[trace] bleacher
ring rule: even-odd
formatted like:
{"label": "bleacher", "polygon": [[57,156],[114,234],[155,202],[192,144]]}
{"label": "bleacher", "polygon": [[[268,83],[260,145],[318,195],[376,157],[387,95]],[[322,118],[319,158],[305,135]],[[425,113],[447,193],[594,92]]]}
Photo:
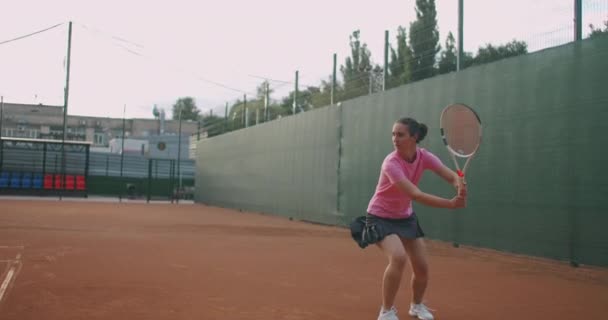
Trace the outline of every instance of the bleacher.
{"label": "bleacher", "polygon": [[21,195],[26,194],[43,196],[44,195],[87,196],[87,187],[89,143],[67,142],[63,145],[61,141],[28,139],[6,138],[2,137],[0,141],[0,194],[12,194]]}
{"label": "bleacher", "polygon": [[56,190],[79,191],[86,191],[86,178],[82,175],[75,175],[47,174],[27,172],[14,172],[4,171],[0,173],[0,189],[10,189],[25,190],[29,189],[36,190]]}

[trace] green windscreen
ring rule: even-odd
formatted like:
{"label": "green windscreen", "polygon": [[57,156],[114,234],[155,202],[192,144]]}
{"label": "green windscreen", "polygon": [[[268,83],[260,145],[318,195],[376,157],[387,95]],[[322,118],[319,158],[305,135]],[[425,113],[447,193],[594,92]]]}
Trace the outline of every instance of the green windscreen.
{"label": "green windscreen", "polygon": [[[608,161],[608,89],[608,37],[598,37],[522,56],[511,58],[416,82],[387,91],[343,102],[338,106],[330,106],[202,141],[198,145],[196,167],[196,201],[215,205],[296,217],[300,219],[346,226],[354,217],[364,214],[377,182],[383,158],[392,151],[391,126],[399,117],[409,116],[429,125],[429,134],[420,146],[436,154],[449,168],[453,166],[439,133],[440,111],[449,104],[460,102],[472,106],[483,122],[483,141],[467,172],[469,194],[468,208],[460,210],[436,209],[414,204],[424,230],[429,238],[525,254],[599,265],[608,265],[608,239],[603,227],[608,224],[608,190],[605,166]],[[424,191],[448,198],[454,195],[454,189],[431,172],[425,172],[419,187]]]}

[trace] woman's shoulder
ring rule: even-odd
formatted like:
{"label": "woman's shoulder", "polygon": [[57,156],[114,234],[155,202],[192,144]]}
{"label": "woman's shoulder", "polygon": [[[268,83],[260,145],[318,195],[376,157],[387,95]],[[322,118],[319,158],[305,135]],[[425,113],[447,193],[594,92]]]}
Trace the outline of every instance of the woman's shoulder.
{"label": "woman's shoulder", "polygon": [[424,162],[426,166],[428,166],[435,167],[438,163],[442,163],[439,157],[430,151],[424,148],[419,148],[420,159]]}
{"label": "woman's shoulder", "polygon": [[396,151],[394,151],[385,156],[385,157],[382,163],[382,167],[385,168],[386,166],[390,166],[399,165],[400,162],[398,157]]}
{"label": "woman's shoulder", "polygon": [[419,153],[423,156],[427,156],[428,155],[437,157],[436,156],[436,155],[430,151],[425,148],[419,147],[421,148],[417,148],[419,149]]}
{"label": "woman's shoulder", "polygon": [[385,156],[385,157],[383,161],[385,163],[394,161],[398,161],[399,158],[396,151],[394,151]]}

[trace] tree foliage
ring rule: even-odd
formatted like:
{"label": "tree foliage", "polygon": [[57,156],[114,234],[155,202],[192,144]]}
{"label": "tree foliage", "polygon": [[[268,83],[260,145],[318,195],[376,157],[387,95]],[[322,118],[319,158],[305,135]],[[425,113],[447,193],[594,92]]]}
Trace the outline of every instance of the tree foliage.
{"label": "tree foliage", "polygon": [[194,100],[192,97],[180,97],[177,101],[172,108],[172,119],[177,120],[180,118],[180,110],[181,112],[181,120],[190,120],[197,121],[199,118],[200,110],[198,109]]}
{"label": "tree foliage", "polygon": [[396,39],[397,45],[396,49],[391,46],[391,52],[390,57],[391,57],[388,68],[389,68],[387,83],[389,88],[398,86],[409,82],[411,78],[410,63],[412,59],[412,51],[407,42],[407,35],[405,27],[399,26]]}
{"label": "tree foliage", "polygon": [[596,29],[594,25],[592,24],[589,25],[591,31],[589,37],[589,38],[593,38],[595,37],[608,35],[608,20],[604,22],[604,29],[600,28],[602,27]]}
{"label": "tree foliage", "polygon": [[415,81],[431,77],[436,73],[435,67],[436,55],[440,51],[439,40],[439,32],[437,26],[437,21],[436,16],[437,14],[434,0],[416,0],[416,20],[410,24],[410,44],[412,52],[412,58],[410,61],[411,79]]}
{"label": "tree foliage", "polygon": [[350,41],[351,55],[345,59],[345,64],[340,67],[343,79],[343,85],[341,99],[345,100],[366,94],[369,86],[369,75],[373,70],[371,58],[371,53],[366,44],[361,42],[360,37],[360,30],[355,30],[350,37]]}

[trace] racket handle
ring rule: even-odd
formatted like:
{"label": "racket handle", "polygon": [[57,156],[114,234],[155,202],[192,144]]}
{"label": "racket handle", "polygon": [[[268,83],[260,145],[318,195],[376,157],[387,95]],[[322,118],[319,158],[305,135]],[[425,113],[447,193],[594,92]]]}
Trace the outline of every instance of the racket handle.
{"label": "racket handle", "polygon": [[464,172],[462,170],[458,169],[457,171],[457,175],[458,175],[462,184],[465,185],[466,183],[464,176]]}

